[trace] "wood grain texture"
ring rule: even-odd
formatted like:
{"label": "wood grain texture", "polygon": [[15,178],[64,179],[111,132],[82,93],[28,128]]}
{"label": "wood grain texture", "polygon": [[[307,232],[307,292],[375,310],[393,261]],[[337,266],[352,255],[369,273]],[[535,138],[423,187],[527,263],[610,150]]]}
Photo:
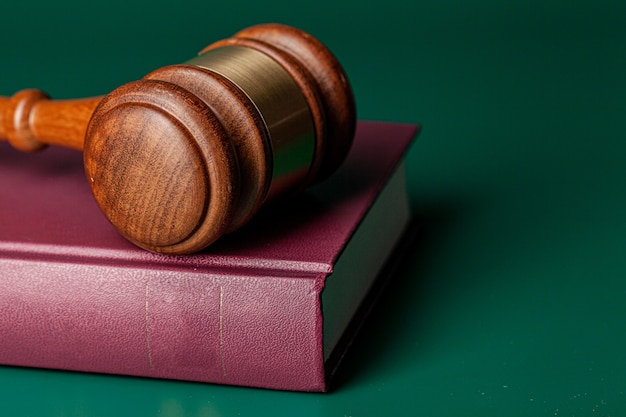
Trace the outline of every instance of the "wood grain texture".
{"label": "wood grain texture", "polygon": [[31,118],[34,122],[30,128],[35,138],[42,141],[49,145],[57,145],[82,150],[88,121],[91,117],[96,107],[103,97],[95,97],[85,99],[57,101],[45,100],[39,102],[33,109]]}
{"label": "wood grain texture", "polygon": [[24,151],[36,151],[50,144],[83,150],[86,175],[96,201],[107,219],[129,240],[139,246],[155,252],[181,254],[202,250],[220,237],[245,225],[268,200],[303,188],[330,175],[346,157],[354,136],[356,115],[351,87],[339,63],[328,49],[307,33],[284,25],[268,24],[249,28],[228,39],[210,45],[187,64],[163,67],[104,96],[79,100],[53,101],[40,90],[24,90],[11,97],[0,97],[0,139],[8,139],[14,147]]}
{"label": "wood grain texture", "polygon": [[235,151],[239,165],[240,179],[240,197],[228,231],[233,231],[246,224],[260,208],[264,201],[270,186],[272,158],[270,146],[261,115],[247,95],[226,78],[199,67],[183,65],[163,67],[147,75],[145,79],[166,81],[190,91],[195,91],[197,95],[214,113],[226,130]]}
{"label": "wood grain texture", "polygon": [[125,236],[137,245],[153,251],[168,253],[190,253],[205,247],[224,234],[230,225],[239,195],[239,167],[233,146],[223,126],[204,102],[186,90],[168,82],[153,80],[140,80],[120,87],[103,99],[89,125],[85,143],[85,171],[96,201],[111,223]]}
{"label": "wood grain texture", "polygon": [[101,97],[73,100],[51,101],[46,94],[38,90],[32,89],[19,92],[10,98],[0,97],[0,139],[7,139],[15,148],[28,152],[37,151],[48,145],[57,145],[82,150],[87,124],[94,110],[100,101]]}

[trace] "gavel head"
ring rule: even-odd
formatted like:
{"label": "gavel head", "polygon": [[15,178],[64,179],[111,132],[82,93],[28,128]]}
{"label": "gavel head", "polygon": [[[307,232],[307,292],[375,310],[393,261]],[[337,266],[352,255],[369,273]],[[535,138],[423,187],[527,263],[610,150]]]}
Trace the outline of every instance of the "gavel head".
{"label": "gavel head", "polygon": [[342,162],[349,150],[355,130],[355,106],[351,88],[343,70],[332,54],[318,41],[300,30],[282,25],[261,25],[244,30],[233,37],[211,45],[185,64],[166,67],[152,72],[142,79],[122,86],[103,98],[92,117],[87,130],[84,147],[85,171],[96,201],[107,218],[125,237],[137,245],[155,252],[181,254],[199,251],[223,235],[242,227],[265,202],[277,196],[303,188],[330,175]]}

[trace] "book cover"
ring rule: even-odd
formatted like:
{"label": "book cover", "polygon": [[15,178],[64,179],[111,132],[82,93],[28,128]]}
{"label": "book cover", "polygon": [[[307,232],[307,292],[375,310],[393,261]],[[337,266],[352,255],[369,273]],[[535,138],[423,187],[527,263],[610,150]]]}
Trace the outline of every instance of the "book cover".
{"label": "book cover", "polygon": [[50,148],[38,154],[22,154],[0,143],[0,364],[174,379],[300,391],[325,391],[332,371],[351,335],[346,333],[374,281],[411,220],[404,184],[403,159],[417,131],[417,126],[359,121],[354,145],[344,165],[329,179],[294,198],[284,199],[263,210],[251,223],[198,254],[187,256],[158,255],[135,247],[118,234],[99,211],[91,195],[83,173],[82,155],[76,151]]}

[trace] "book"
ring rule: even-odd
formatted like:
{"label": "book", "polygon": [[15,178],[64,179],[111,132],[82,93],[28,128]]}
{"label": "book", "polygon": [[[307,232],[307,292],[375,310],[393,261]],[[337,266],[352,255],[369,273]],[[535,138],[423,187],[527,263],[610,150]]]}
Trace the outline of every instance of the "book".
{"label": "book", "polygon": [[38,154],[21,154],[6,144],[0,145],[0,364],[193,381],[298,391],[325,391],[370,301],[381,271],[396,249],[411,221],[405,187],[404,162],[407,151],[418,131],[418,126],[373,122],[359,122],[353,147],[345,163],[331,178],[292,198],[281,200],[262,210],[249,224],[195,255],[173,256],[152,253],[135,247],[120,236],[97,209],[84,176],[81,153],[52,147]]}

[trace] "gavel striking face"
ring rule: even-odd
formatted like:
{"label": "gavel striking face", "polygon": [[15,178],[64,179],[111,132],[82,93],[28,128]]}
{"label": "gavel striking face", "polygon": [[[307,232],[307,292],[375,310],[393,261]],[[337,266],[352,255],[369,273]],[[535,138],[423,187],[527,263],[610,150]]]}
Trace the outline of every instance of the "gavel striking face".
{"label": "gavel striking face", "polygon": [[351,145],[355,127],[355,107],[351,88],[343,70],[330,51],[310,35],[292,27],[271,24],[252,27],[211,45],[185,64],[161,68],[102,97],[68,101],[52,101],[39,90],[24,90],[10,98],[0,97],[0,138],[6,138],[15,148],[32,152],[51,144],[83,150],[86,177],[98,205],[110,222],[131,242],[150,251],[172,254],[193,253],[206,247],[223,235],[238,229],[248,222],[264,203],[280,195],[301,189],[328,176],[341,164]]}

